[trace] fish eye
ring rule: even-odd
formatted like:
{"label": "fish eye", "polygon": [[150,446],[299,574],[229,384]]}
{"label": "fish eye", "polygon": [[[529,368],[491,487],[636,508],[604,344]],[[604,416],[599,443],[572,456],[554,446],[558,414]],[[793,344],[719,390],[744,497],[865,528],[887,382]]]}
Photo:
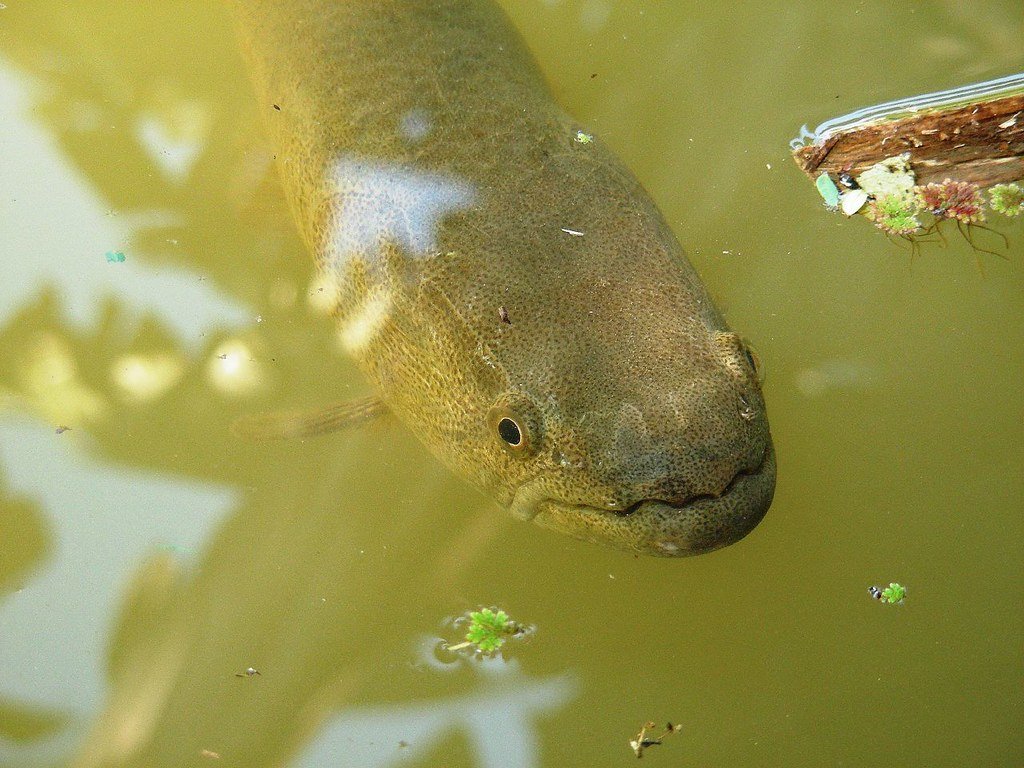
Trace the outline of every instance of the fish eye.
{"label": "fish eye", "polygon": [[758,382],[764,384],[764,372],[760,357],[752,347],[744,340],[743,347],[743,352],[746,359]]}
{"label": "fish eye", "polygon": [[506,416],[500,419],[497,426],[497,431],[502,440],[514,448],[521,445],[523,439],[521,430],[517,423],[511,418]]}
{"label": "fish eye", "polygon": [[764,372],[760,357],[747,340],[732,332],[726,331],[719,331],[714,334],[714,342],[725,366],[737,377],[744,378],[752,374],[756,381],[762,385],[764,381]]}
{"label": "fish eye", "polygon": [[515,455],[522,456],[532,454],[536,449],[539,427],[539,418],[531,402],[524,397],[513,395],[509,395],[502,398],[488,413],[487,422],[491,434],[496,436],[502,448]]}

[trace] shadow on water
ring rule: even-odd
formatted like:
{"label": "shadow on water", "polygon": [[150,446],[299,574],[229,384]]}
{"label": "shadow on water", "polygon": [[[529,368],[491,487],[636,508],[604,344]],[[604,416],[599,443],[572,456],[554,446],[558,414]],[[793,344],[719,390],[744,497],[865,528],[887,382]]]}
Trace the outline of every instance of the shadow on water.
{"label": "shadow on water", "polygon": [[[782,465],[779,500],[754,541],[683,566],[622,559],[520,531],[437,465],[405,430],[391,423],[310,442],[239,444],[227,428],[240,413],[331,402],[366,393],[353,368],[336,354],[335,331],[311,308],[310,265],[281,196],[228,20],[216,3],[22,3],[8,1],[0,19],[0,95],[6,119],[0,140],[0,220],[7,249],[0,298],[0,762],[6,765],[391,765],[406,761],[524,767],[540,763],[541,731],[552,718],[594,739],[543,739],[560,764],[599,764],[615,748],[627,760],[626,731],[661,709],[689,712],[694,762],[733,764],[897,763],[1014,754],[1012,697],[1020,687],[1019,620],[1008,597],[1019,593],[1019,435],[1017,285],[1001,275],[984,284],[954,263],[944,297],[941,270],[913,282],[864,239],[818,217],[805,221],[763,189],[775,177],[780,190],[814,196],[797,174],[770,176],[734,145],[776,159],[800,122],[830,116],[836,72],[845,84],[896,69],[906,50],[882,34],[888,5],[863,3],[709,20],[694,6],[684,30],[669,16],[650,26],[663,48],[654,55],[607,25],[567,57],[567,74],[552,76],[574,113],[592,86],[591,116],[613,126],[617,109],[630,113],[609,136],[664,205],[669,220],[698,232],[684,241],[758,252],[755,260],[697,257],[708,284],[733,284],[738,326],[761,327]],[[523,652],[506,664],[456,663],[431,651],[441,616],[466,609],[467,573],[496,593],[506,581],[553,621],[542,626],[551,661]],[[933,2],[892,23],[932,29],[917,50],[968,81],[986,49],[1000,66],[1019,52],[1019,7]],[[919,574],[907,611],[880,615],[864,588],[894,568]],[[514,8],[524,25],[571,26],[602,3],[544,3],[544,13]],[[661,87],[601,91],[614,73],[607,57],[640,83],[664,70],[693,76]],[[715,119],[668,134],[682,92],[715,109]],[[881,78],[848,109],[913,90]],[[519,572],[491,563],[496,539],[537,548],[508,556]],[[579,664],[589,703],[578,715],[567,706],[582,685],[564,669]],[[542,62],[552,62],[565,37],[547,36],[536,43]],[[805,87],[786,89],[784,81],[810,69]],[[943,86],[913,71],[922,91]],[[837,11],[853,26],[828,29]],[[573,651],[581,633],[592,648]]]}
{"label": "shadow on water", "polygon": [[[0,657],[20,666],[0,682],[0,759],[11,764],[59,764],[74,753],[74,765],[184,765],[211,758],[224,765],[384,765],[426,753],[454,733],[465,733],[481,765],[526,766],[538,760],[534,720],[571,699],[574,683],[565,675],[531,678],[517,664],[438,660],[431,646],[441,618],[430,608],[504,524],[477,495],[448,476],[403,429],[386,422],[340,438],[287,444],[238,444],[227,427],[239,413],[288,404],[317,404],[359,392],[358,376],[336,353],[332,329],[308,307],[310,260],[299,244],[272,171],[271,155],[257,135],[248,84],[236,58],[189,44],[188,30],[215,25],[233,47],[231,28],[217,5],[151,4],[144,13],[115,15],[113,3],[93,3],[88,14],[51,2],[32,9],[50,19],[45,30],[20,28],[25,16],[6,8],[4,55],[15,67],[0,73],[4,97],[31,112],[47,133],[24,122],[17,137],[66,189],[12,188],[11,202],[37,229],[25,242],[41,251],[74,253],[73,260],[18,258],[0,295],[0,452],[3,540],[0,617],[20,632],[0,641]],[[398,693],[370,672],[389,658],[402,670]],[[24,210],[61,194],[65,212]],[[405,705],[381,709],[397,695]]]}

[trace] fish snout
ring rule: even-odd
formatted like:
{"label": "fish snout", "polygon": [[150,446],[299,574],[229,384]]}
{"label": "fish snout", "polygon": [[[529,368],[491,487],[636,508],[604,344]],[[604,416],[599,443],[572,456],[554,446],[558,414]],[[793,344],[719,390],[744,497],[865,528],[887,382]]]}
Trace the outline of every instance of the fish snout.
{"label": "fish snout", "polygon": [[[613,457],[605,464],[611,468],[606,479],[612,491],[613,503],[606,506],[626,510],[646,501],[657,501],[680,507],[702,497],[716,498],[724,494],[740,475],[754,472],[762,465],[770,438],[739,419],[732,423],[712,424],[712,429],[685,429],[656,433],[647,426],[648,422],[627,426],[620,422],[613,448]],[[706,420],[695,420],[691,423],[707,424]]]}
{"label": "fish snout", "polygon": [[758,467],[739,470],[724,487],[711,493],[667,500],[652,496],[641,499],[627,507],[615,510],[588,505],[567,504],[551,498],[535,503],[533,519],[541,526],[558,530],[584,540],[651,555],[672,557],[696,555],[724,547],[741,539],[756,527],[769,508],[774,492],[776,472],[775,454],[770,441],[765,445]]}

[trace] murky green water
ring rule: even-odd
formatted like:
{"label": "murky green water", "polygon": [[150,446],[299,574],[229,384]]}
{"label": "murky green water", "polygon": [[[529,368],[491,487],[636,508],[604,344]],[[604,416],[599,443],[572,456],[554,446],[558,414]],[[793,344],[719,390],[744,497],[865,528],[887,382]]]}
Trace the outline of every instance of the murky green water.
{"label": "murky green water", "polygon": [[[217,3],[9,0],[0,11],[0,591],[0,765],[605,766],[634,761],[628,743],[645,720],[682,722],[683,730],[645,758],[664,765],[1018,766],[1022,759],[1024,409],[1024,225],[1007,225],[1009,261],[982,255],[984,277],[966,244],[930,249],[914,261],[863,223],[828,216],[788,158],[787,143],[800,126],[876,101],[1024,70],[1020,2],[795,2],[754,9],[744,4],[523,0],[505,2],[542,62],[563,104],[620,152],[659,202],[732,324],[755,343],[768,368],[766,392],[779,460],[777,499],[761,527],[735,547],[687,561],[645,559],[581,544],[509,519],[435,463],[396,423],[306,442],[241,444],[227,428],[243,412],[325,403],[366,392],[310,300],[310,260],[299,243],[273,172],[227,17]],[[434,651],[446,617],[493,603],[538,628],[503,661],[476,663]],[[901,608],[871,601],[866,588],[895,580],[910,588]]]}

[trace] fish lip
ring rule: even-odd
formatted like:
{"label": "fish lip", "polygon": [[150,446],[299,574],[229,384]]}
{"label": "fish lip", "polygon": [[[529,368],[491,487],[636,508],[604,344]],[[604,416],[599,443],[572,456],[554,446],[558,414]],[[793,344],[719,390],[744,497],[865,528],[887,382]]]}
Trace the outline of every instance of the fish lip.
{"label": "fish lip", "polygon": [[[715,499],[720,499],[727,496],[747,477],[758,475],[764,468],[771,448],[766,447],[757,466],[753,468],[746,468],[739,470],[725,487],[718,493],[711,493],[699,494],[689,497],[682,504],[655,498],[642,499],[622,509],[605,509],[600,511],[620,517],[628,517],[638,511],[645,505],[654,503],[682,511],[704,500]],[[576,505],[580,507],[589,507],[589,505]]]}
{"label": "fish lip", "polygon": [[767,512],[774,494],[776,466],[774,448],[769,440],[757,468],[740,470],[719,495],[705,494],[692,497],[679,505],[656,499],[644,499],[622,510],[607,509],[585,504],[568,504],[550,496],[533,501],[530,518],[542,526],[557,529],[581,539],[656,556],[678,557],[699,554],[721,548],[738,541],[755,528]]}

